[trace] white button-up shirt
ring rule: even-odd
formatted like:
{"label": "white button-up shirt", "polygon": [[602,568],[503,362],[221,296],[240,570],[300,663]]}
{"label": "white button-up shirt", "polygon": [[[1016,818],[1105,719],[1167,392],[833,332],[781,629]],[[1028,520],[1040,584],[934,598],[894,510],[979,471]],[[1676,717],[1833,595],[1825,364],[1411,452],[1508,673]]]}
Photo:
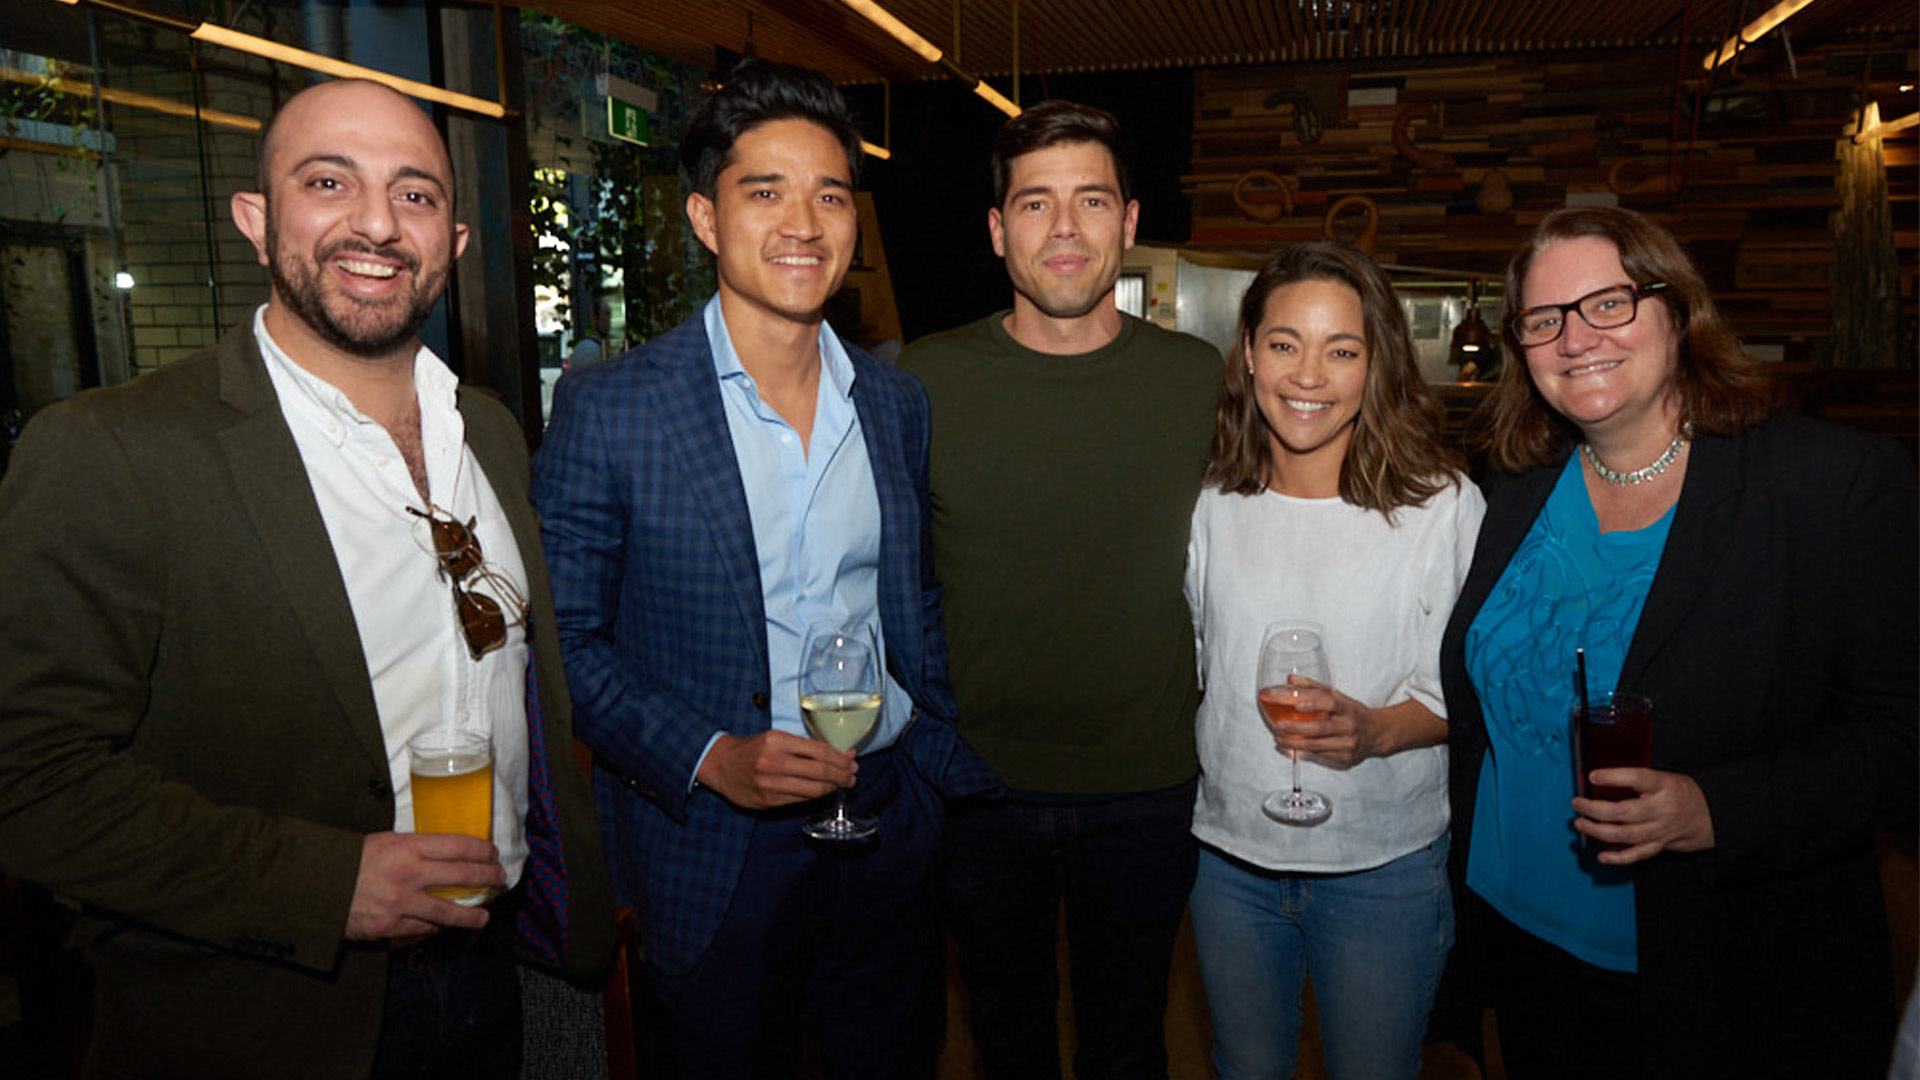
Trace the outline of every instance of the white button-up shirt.
{"label": "white button-up shirt", "polygon": [[[343,392],[295,363],[275,343],[263,323],[264,306],[256,312],[254,333],[285,418],[297,445],[346,586],[383,731],[395,804],[394,831],[414,831],[406,744],[415,734],[446,726],[491,731],[494,754],[493,835],[510,887],[519,879],[528,854],[523,828],[527,810],[528,745],[524,692],[527,657],[524,627],[512,626],[504,645],[473,661],[427,525],[406,508],[426,509],[401,454],[386,429],[356,408]],[[457,379],[439,358],[422,346],[415,358],[414,374],[429,490],[434,505],[472,528],[488,564],[524,595],[528,579],[513,535],[496,496],[464,440],[464,422],[456,407]],[[470,590],[493,596],[510,619],[517,612],[512,603],[471,573],[462,584]]]}

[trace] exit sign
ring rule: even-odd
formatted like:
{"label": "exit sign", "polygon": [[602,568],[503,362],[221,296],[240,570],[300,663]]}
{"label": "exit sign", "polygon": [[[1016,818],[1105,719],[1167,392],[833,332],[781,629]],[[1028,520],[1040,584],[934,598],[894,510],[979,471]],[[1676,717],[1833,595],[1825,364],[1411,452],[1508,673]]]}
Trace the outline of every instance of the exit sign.
{"label": "exit sign", "polygon": [[650,143],[650,122],[647,113],[634,104],[610,97],[608,101],[608,131],[613,137],[642,145]]}
{"label": "exit sign", "polygon": [[619,79],[600,74],[597,78],[599,91],[607,97],[609,134],[613,137],[646,146],[650,141],[650,127],[649,112],[657,103],[657,96],[654,92]]}

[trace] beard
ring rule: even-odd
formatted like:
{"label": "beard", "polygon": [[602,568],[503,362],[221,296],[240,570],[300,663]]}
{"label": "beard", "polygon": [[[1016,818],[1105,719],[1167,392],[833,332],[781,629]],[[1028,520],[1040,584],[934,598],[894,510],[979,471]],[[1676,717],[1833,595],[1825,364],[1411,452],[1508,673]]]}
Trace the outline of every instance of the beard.
{"label": "beard", "polygon": [[[414,340],[443,291],[449,269],[444,265],[421,278],[418,258],[391,245],[377,246],[351,240],[338,241],[318,251],[313,261],[282,257],[270,200],[266,217],[266,250],[269,270],[276,294],[289,310],[328,343],[348,354],[365,358],[380,358]],[[389,300],[369,301],[338,291],[329,293],[320,268],[347,251],[398,261],[415,283],[409,295]]]}

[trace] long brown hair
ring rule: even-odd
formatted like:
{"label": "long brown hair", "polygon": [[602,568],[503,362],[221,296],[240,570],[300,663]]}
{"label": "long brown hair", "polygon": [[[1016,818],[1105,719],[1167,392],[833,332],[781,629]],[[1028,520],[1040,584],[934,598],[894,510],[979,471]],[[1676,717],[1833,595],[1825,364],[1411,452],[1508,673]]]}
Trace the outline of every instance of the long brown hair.
{"label": "long brown hair", "polygon": [[1361,300],[1368,357],[1362,401],[1340,470],[1340,495],[1345,502],[1392,517],[1394,509],[1423,503],[1448,484],[1457,484],[1463,464],[1459,455],[1442,440],[1442,409],[1419,371],[1415,346],[1401,305],[1383,271],[1367,256],[1336,243],[1313,242],[1292,245],[1270,258],[1250,284],[1241,302],[1238,329],[1217,409],[1216,434],[1204,481],[1226,493],[1254,495],[1264,489],[1271,461],[1270,433],[1257,402],[1247,362],[1248,342],[1257,331],[1270,295],[1281,286],[1307,281],[1330,281],[1351,287]]}
{"label": "long brown hair", "polygon": [[[1511,311],[1520,307],[1525,279],[1535,258],[1554,241],[1594,236],[1612,242],[1633,285],[1664,282],[1668,287],[1650,300],[1665,305],[1677,335],[1677,355],[1671,383],[1681,402],[1680,419],[1703,433],[1726,435],[1762,421],[1776,402],[1776,388],[1722,320],[1701,274],[1669,230],[1638,212],[1613,206],[1560,209],[1544,217],[1526,245],[1511,260],[1506,277],[1506,298]],[[1500,344],[1504,355],[1503,373],[1486,407],[1487,422],[1481,440],[1495,469],[1514,471],[1558,462],[1583,438],[1577,426],[1549,406],[1533,384],[1523,352],[1508,332],[1502,331]]]}

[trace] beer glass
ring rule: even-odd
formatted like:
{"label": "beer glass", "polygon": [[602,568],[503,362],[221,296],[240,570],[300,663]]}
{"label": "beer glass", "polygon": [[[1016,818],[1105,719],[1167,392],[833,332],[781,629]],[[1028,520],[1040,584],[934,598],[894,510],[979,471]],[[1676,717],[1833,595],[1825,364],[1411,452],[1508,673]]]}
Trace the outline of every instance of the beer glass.
{"label": "beer glass", "polygon": [[[407,743],[415,833],[451,833],[491,840],[493,780],[493,757],[489,732],[464,729],[438,729],[415,736]],[[432,895],[469,907],[485,901],[489,889],[442,885],[428,890]]]}

